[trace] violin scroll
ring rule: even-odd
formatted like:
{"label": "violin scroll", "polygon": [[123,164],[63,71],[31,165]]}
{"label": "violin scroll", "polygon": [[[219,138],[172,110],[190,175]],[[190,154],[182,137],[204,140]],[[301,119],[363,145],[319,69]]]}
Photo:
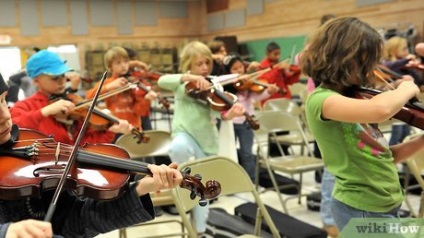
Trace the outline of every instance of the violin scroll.
{"label": "violin scroll", "polygon": [[183,179],[181,183],[180,182],[180,187],[190,190],[190,197],[193,201],[197,196],[200,197],[199,204],[201,206],[207,205],[207,199],[213,199],[217,197],[221,192],[221,186],[219,182],[214,180],[210,180],[206,182],[206,187],[201,182],[202,178],[200,174],[190,175],[192,169],[187,167],[182,171]]}
{"label": "violin scroll", "polygon": [[135,128],[134,127],[131,131],[131,134],[133,134],[133,138],[136,139],[137,139],[137,144],[144,143],[148,143],[150,141],[150,137],[146,135],[142,132]]}

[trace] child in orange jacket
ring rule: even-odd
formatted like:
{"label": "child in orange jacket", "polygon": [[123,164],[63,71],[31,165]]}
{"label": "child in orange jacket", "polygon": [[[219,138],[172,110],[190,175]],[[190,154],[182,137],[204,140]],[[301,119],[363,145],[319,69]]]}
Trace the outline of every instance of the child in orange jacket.
{"label": "child in orange jacket", "polygon": [[[133,126],[141,130],[141,116],[144,116],[149,109],[148,106],[143,99],[153,100],[158,96],[153,90],[146,94],[142,89],[134,88],[123,92],[105,99],[106,106],[111,112],[116,117],[127,120]],[[105,65],[111,74],[111,77],[106,79],[100,93],[103,94],[128,85],[130,83],[128,78],[124,76],[129,72],[130,68],[138,67],[146,69],[148,68],[143,62],[137,61],[130,61],[127,51],[121,47],[113,47],[107,51],[104,57]],[[86,95],[87,99],[93,98],[99,86],[98,82],[93,89],[87,90]]]}

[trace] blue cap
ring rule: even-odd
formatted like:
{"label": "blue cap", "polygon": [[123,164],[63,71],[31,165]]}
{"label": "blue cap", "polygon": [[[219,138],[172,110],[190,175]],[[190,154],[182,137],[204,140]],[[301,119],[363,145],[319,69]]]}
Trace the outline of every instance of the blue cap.
{"label": "blue cap", "polygon": [[67,72],[73,70],[67,66],[63,60],[55,53],[45,50],[41,50],[30,57],[26,64],[26,67],[29,77],[34,78],[42,74],[45,74],[55,76],[61,75]]}

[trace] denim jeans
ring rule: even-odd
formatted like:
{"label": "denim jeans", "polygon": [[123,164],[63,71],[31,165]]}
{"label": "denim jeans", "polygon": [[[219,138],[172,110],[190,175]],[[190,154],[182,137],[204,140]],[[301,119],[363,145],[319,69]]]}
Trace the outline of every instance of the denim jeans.
{"label": "denim jeans", "polygon": [[340,232],[344,228],[351,218],[398,218],[398,212],[400,208],[400,206],[388,212],[384,213],[370,212],[356,209],[339,201],[335,199],[332,199],[331,206],[331,208],[334,220]]}
{"label": "denim jeans", "polygon": [[[188,133],[182,132],[178,132],[173,138],[169,154],[172,161],[180,164],[187,161],[191,158],[200,159],[206,157],[211,155],[209,154],[205,154],[200,147],[193,137],[191,137]],[[195,228],[198,233],[204,233],[206,230],[206,225],[208,217],[209,211],[208,205],[203,207],[198,205],[193,209],[192,213],[195,223]]]}
{"label": "denim jeans", "polygon": [[239,163],[245,170],[253,182],[255,181],[255,158],[252,152],[253,143],[254,137],[253,132],[251,128],[247,123],[242,123],[244,124],[234,124],[234,130],[236,139],[238,139],[239,140],[240,148],[238,152],[239,158]]}
{"label": "denim jeans", "polygon": [[324,170],[322,179],[321,184],[321,196],[320,213],[321,219],[324,224],[324,225],[328,225],[330,226],[335,225],[335,224],[331,210],[332,194],[333,189],[335,181],[335,177],[330,173],[328,171],[325,167]]}
{"label": "denim jeans", "polygon": [[403,123],[401,124],[397,124],[397,123],[392,125],[391,138],[390,136],[389,144],[390,146],[393,145],[397,144],[402,143],[405,137],[406,137],[411,134],[410,133],[411,127],[408,125]]}

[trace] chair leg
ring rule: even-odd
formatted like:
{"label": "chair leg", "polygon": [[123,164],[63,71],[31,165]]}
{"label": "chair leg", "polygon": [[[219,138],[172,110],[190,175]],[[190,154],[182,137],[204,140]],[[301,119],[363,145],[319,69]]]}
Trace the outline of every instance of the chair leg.
{"label": "chair leg", "polygon": [[411,174],[409,169],[406,167],[403,177],[404,177],[404,183],[403,187],[404,187],[405,198],[404,200],[410,212],[411,217],[416,217],[416,215],[417,215],[412,207],[412,206],[407,196],[407,194],[410,188],[409,187],[409,182]]}
{"label": "chair leg", "polygon": [[301,204],[302,190],[303,174],[304,173],[300,173],[299,176],[300,176],[299,179],[299,184],[298,188],[299,186],[298,197],[298,204]]}
{"label": "chair leg", "polygon": [[254,236],[255,235],[259,237],[260,235],[262,220],[262,214],[260,208],[258,207],[257,209],[256,216],[254,232]]}
{"label": "chair leg", "polygon": [[419,211],[418,218],[423,218],[424,216],[424,190],[421,194],[421,197]]}
{"label": "chair leg", "polygon": [[127,238],[126,228],[121,228],[123,229],[119,229],[119,238]]}
{"label": "chair leg", "polygon": [[288,211],[286,206],[286,202],[283,200],[282,195],[280,191],[280,188],[277,183],[273,172],[269,166],[270,165],[267,165],[267,169],[270,176],[271,180],[276,192],[281,204],[282,204],[283,209],[284,213],[288,214]]}

